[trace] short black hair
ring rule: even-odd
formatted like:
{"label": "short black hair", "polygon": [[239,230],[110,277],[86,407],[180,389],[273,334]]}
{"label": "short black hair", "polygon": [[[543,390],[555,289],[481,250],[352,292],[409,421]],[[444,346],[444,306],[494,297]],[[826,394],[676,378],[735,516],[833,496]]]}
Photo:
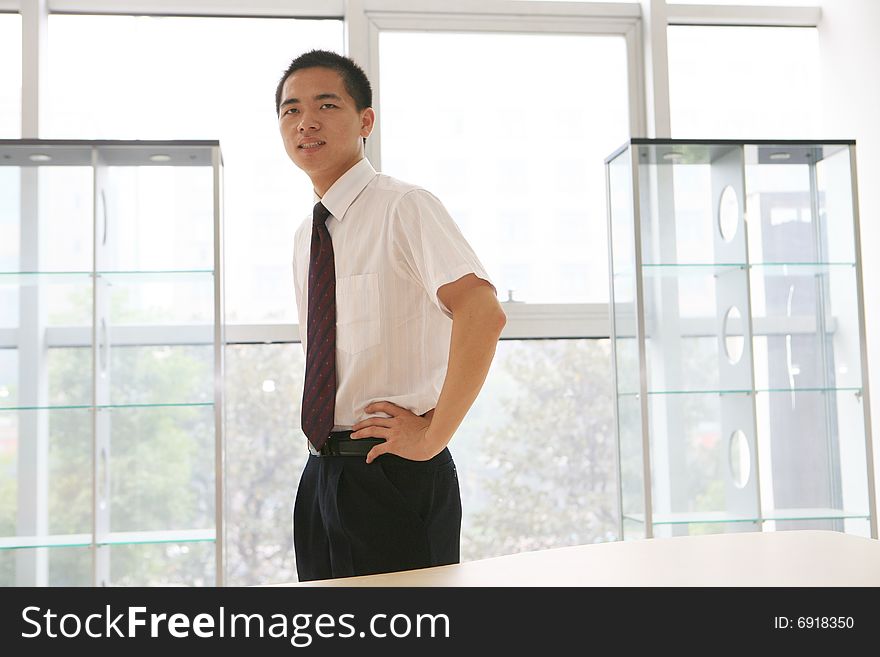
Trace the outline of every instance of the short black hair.
{"label": "short black hair", "polygon": [[288,77],[298,70],[318,67],[330,69],[337,72],[340,76],[347,92],[353,99],[358,113],[372,106],[372,90],[370,82],[362,68],[351,58],[331,51],[314,49],[295,58],[284,73],[277,86],[275,96],[276,116],[279,116],[280,109],[282,89]]}

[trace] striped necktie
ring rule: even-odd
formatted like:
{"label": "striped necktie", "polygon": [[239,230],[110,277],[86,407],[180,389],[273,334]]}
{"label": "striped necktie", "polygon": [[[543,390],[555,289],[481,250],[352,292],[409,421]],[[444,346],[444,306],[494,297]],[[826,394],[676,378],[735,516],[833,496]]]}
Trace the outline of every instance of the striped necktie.
{"label": "striped necktie", "polygon": [[332,243],[326,221],[330,214],[329,210],[320,202],[314,206],[308,283],[307,354],[301,418],[303,431],[315,449],[320,449],[327,440],[334,425],[334,415],[337,379],[336,373],[336,289],[335,264]]}

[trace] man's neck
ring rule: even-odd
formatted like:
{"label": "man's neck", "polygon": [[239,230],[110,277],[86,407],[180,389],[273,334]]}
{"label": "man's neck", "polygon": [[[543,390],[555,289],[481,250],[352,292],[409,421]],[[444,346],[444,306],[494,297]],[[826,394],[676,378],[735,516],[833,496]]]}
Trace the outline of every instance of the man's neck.
{"label": "man's neck", "polygon": [[337,170],[331,174],[326,176],[312,178],[313,188],[316,194],[322,198],[333,185],[340,178],[363,159],[365,155],[361,154],[356,160],[352,161],[340,170]]}

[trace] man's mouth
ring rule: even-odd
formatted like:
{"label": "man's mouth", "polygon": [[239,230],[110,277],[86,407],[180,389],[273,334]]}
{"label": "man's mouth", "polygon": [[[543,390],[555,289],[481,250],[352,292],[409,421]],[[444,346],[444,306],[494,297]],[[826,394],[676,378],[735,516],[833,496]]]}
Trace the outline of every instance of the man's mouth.
{"label": "man's mouth", "polygon": [[299,145],[298,148],[306,150],[318,147],[325,144],[322,140],[317,142],[313,142]]}

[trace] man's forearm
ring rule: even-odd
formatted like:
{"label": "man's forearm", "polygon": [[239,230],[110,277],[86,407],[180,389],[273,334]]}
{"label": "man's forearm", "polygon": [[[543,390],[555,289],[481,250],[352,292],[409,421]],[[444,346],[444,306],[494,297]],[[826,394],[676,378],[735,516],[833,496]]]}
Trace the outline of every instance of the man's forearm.
{"label": "man's forearm", "polygon": [[438,402],[433,414],[427,436],[431,453],[439,453],[449,442],[476,398],[484,383],[493,359],[497,343],[506,320],[502,311],[478,298],[454,312],[447,372]]}

